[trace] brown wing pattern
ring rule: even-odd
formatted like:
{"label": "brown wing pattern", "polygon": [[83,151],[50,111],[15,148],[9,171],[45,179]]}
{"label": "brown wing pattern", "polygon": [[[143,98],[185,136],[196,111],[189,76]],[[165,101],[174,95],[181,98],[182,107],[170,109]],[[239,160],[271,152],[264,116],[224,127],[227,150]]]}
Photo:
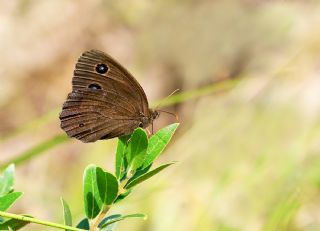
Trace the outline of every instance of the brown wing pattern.
{"label": "brown wing pattern", "polygon": [[[147,99],[145,94],[141,86],[129,72],[110,56],[100,51],[96,50],[91,50],[83,53],[79,59],[76,65],[72,82],[73,90],[77,90],[87,88],[91,84],[95,83],[100,85],[103,90],[111,91],[118,95],[120,95],[125,98],[129,101],[135,103],[135,107],[139,108],[142,113],[149,116],[149,108]],[[108,69],[107,73],[101,74],[96,71],[97,64],[106,64]]]}
{"label": "brown wing pattern", "polygon": [[[93,142],[99,139],[107,139],[129,134],[140,125],[142,117],[150,118],[151,116],[146,96],[142,88],[132,75],[116,61],[105,53],[96,50],[92,50],[83,53],[76,64],[72,81],[72,90],[63,106],[60,116],[61,123],[61,127],[70,137],[74,137],[84,142]],[[143,125],[145,127],[146,121]]]}
{"label": "brown wing pattern", "polygon": [[67,99],[63,106],[60,116],[61,123],[61,127],[70,137],[74,137],[84,142],[93,142],[99,139],[107,139],[129,134],[133,132],[134,129],[138,127],[140,123],[138,109],[123,97],[120,97],[115,93],[111,91],[106,91],[99,89],[84,89],[80,90],[75,90],[69,94]]}

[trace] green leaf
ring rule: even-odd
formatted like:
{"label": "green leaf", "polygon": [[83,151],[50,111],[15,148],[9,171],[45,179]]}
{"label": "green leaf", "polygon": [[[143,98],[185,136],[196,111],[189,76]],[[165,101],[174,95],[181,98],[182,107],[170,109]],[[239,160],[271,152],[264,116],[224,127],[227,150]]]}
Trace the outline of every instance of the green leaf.
{"label": "green leaf", "polygon": [[123,172],[122,170],[119,177],[120,181],[126,178],[128,170],[129,170],[128,162],[126,157],[124,157],[123,162]]}
{"label": "green leaf", "polygon": [[103,219],[100,223],[98,227],[102,229],[99,230],[102,231],[113,231],[115,229],[116,225],[116,223],[113,223],[107,226],[108,227],[101,228],[101,226],[107,222],[113,219],[119,218],[122,216],[119,214],[116,214],[109,216]]}
{"label": "green leaf", "polygon": [[132,181],[143,175],[149,171],[151,167],[151,165],[150,165],[147,167],[142,169],[142,168],[137,169],[137,170],[131,178],[130,176],[130,178],[126,184],[128,184]]}
{"label": "green leaf", "polygon": [[84,186],[83,192],[84,190],[84,205],[85,211],[87,218],[92,219],[96,217],[98,215],[102,208],[103,204],[99,194],[99,192],[96,179],[96,166],[94,165],[88,165],[84,172],[83,182]]}
{"label": "green leaf", "polygon": [[99,193],[101,199],[104,204],[108,205],[112,204],[117,197],[119,186],[118,181],[116,177],[110,173],[106,172],[101,168],[97,166],[96,171],[96,176]]}
{"label": "green leaf", "polygon": [[0,224],[0,230],[9,230],[9,226],[12,230],[18,230],[22,228],[31,222],[19,220],[14,219],[10,219]]}
{"label": "green leaf", "polygon": [[15,169],[13,164],[10,164],[4,171],[2,175],[0,177],[0,196],[6,195],[7,194],[13,191],[14,179],[14,171]]}
{"label": "green leaf", "polygon": [[128,182],[124,188],[129,189],[146,180],[160,172],[164,169],[175,163],[169,163],[159,166],[159,167],[152,170],[151,171],[144,174],[129,182]]}
{"label": "green leaf", "polygon": [[[104,219],[102,221],[99,225],[99,228],[104,228],[116,222],[123,220],[127,218],[141,218],[145,220],[147,219],[147,216],[144,214],[132,214],[123,216],[119,214],[115,214],[117,215],[114,215],[107,217]],[[106,231],[105,229],[104,231]]]}
{"label": "green leaf", "polygon": [[123,137],[119,137],[118,142],[116,154],[115,167],[115,174],[117,178],[118,179],[119,179],[122,171],[123,171],[124,159],[127,146],[127,143],[130,136],[121,136]]}
{"label": "green leaf", "polygon": [[115,201],[114,203],[117,203],[125,198],[130,194],[132,190],[130,189],[127,190],[123,193],[119,195],[118,196]]}
{"label": "green leaf", "polygon": [[127,184],[124,188],[129,189],[142,182],[148,179],[161,171],[174,163],[169,163],[162,165],[151,171],[144,174],[129,182]]}
{"label": "green leaf", "polygon": [[126,155],[131,170],[135,170],[141,166],[142,166],[144,162],[146,157],[146,153],[148,145],[148,140],[146,132],[142,129],[141,128],[137,128],[132,135],[128,147],[128,151]]}
{"label": "green leaf", "polygon": [[0,197],[0,211],[6,211],[22,194],[22,192],[14,192],[10,193],[6,195]]}
{"label": "green leaf", "polygon": [[[62,207],[63,205],[63,210],[64,224],[68,226],[72,226],[72,217],[71,213],[70,208],[66,201],[61,197],[60,200],[61,198]],[[68,231],[67,229],[66,231]]]}
{"label": "green leaf", "polygon": [[149,140],[149,143],[146,155],[146,158],[143,165],[143,169],[147,167],[154,162],[154,161],[162,152],[171,139],[176,130],[179,125],[179,123],[175,123],[161,129],[154,134]]}
{"label": "green leaf", "polygon": [[89,230],[90,228],[90,226],[88,218],[83,218],[85,219],[82,219],[76,227],[76,228],[80,228],[85,230]]}

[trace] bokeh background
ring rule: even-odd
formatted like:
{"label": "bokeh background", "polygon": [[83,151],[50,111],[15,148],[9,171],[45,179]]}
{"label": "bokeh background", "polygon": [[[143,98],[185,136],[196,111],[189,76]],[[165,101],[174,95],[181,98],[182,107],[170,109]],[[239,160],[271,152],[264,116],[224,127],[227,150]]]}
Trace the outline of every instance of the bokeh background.
{"label": "bokeh background", "polygon": [[[10,212],[31,214],[39,218],[62,223],[62,211],[59,199],[61,195],[69,202],[76,223],[83,217],[82,190],[82,171],[88,164],[95,163],[113,172],[114,154],[117,140],[101,141],[91,144],[84,144],[76,140],[64,138],[63,133],[59,127],[58,115],[62,104],[71,88],[71,79],[75,62],[83,51],[94,48],[107,52],[129,69],[142,85],[153,106],[179,87],[180,92],[164,102],[162,109],[179,114],[181,124],[174,138],[157,163],[176,160],[177,164],[141,185],[125,200],[112,208],[111,213],[146,213],[149,217],[147,221],[131,219],[119,223],[117,230],[184,231],[279,231],[320,231],[320,5],[318,0],[285,1],[275,0],[188,0],[134,0],[128,1],[14,0],[0,2],[0,167],[13,160],[17,162],[16,190],[26,193]],[[156,128],[175,122],[175,118],[163,113],[155,123]],[[31,225],[23,230],[50,230],[43,226]]]}

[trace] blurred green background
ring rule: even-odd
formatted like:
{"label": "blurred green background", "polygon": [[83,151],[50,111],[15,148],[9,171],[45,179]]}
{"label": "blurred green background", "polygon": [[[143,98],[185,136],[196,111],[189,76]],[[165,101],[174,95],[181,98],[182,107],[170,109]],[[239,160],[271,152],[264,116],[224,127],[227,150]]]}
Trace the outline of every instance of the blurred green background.
{"label": "blurred green background", "polygon": [[[25,192],[23,198],[12,208],[10,212],[31,214],[41,219],[62,222],[62,212],[59,197],[63,196],[69,203],[77,221],[83,217],[82,190],[82,172],[86,165],[94,163],[112,171],[113,167],[116,139],[88,144],[65,138],[59,124],[58,115],[62,104],[71,88],[71,79],[75,62],[82,52],[89,49],[97,49],[107,52],[130,70],[144,88],[150,102],[154,105],[178,88],[182,91],[165,102],[172,105],[161,108],[179,114],[181,124],[174,138],[158,162],[176,160],[177,164],[137,188],[131,196],[112,209],[111,213],[146,213],[149,217],[147,221],[131,220],[120,222],[117,230],[176,231],[274,231],[278,230],[299,231],[320,231],[320,5],[318,0],[293,1],[243,0],[234,1],[222,0],[170,0],[93,1],[50,0],[15,0],[0,2],[0,165],[17,158],[16,190]],[[164,114],[154,123],[157,129],[175,121],[174,117]],[[50,230],[36,225],[30,225],[25,230]]]}

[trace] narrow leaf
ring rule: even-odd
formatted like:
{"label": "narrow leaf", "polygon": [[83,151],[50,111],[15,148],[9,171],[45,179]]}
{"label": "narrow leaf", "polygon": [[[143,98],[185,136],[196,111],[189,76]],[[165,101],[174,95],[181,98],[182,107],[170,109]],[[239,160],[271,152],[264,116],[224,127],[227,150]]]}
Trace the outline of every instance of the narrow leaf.
{"label": "narrow leaf", "polygon": [[76,227],[76,228],[80,228],[85,230],[89,230],[90,228],[90,226],[88,218],[83,218],[85,219],[82,219]]}
{"label": "narrow leaf", "polygon": [[[70,208],[66,201],[61,197],[61,201],[63,208],[63,214],[64,220],[64,224],[68,226],[72,226],[72,217]],[[68,231],[67,229],[66,231]]]}
{"label": "narrow leaf", "polygon": [[103,219],[100,223],[98,227],[102,229],[99,230],[102,231],[113,231],[115,229],[116,225],[116,223],[113,223],[107,226],[108,227],[101,228],[101,226],[107,222],[113,219],[119,218],[122,216],[119,214],[116,214],[109,216]]}
{"label": "narrow leaf", "polygon": [[96,176],[99,193],[101,199],[104,204],[109,205],[113,203],[117,196],[119,187],[117,178],[113,175],[111,173],[105,172],[102,168],[98,167],[96,169]]}
{"label": "narrow leaf", "polygon": [[127,183],[127,185],[123,188],[129,189],[142,182],[148,179],[161,171],[174,163],[169,163],[162,165],[153,170],[150,171]]}
{"label": "narrow leaf", "polygon": [[123,216],[119,214],[117,214],[105,218],[99,225],[100,228],[104,228],[116,222],[123,220],[127,218],[141,218],[145,220],[147,219],[147,216],[144,214],[132,214]]}
{"label": "narrow leaf", "polygon": [[84,194],[84,206],[86,215],[89,219],[93,219],[94,218],[98,215],[102,208],[103,203],[102,202],[100,197],[96,179],[96,166],[94,165],[88,165],[84,172],[83,182],[84,190],[83,188]]}
{"label": "narrow leaf", "polygon": [[141,166],[142,166],[144,162],[146,157],[146,153],[148,145],[148,140],[146,132],[142,129],[141,128],[137,128],[132,135],[131,138],[130,142],[128,146],[127,158],[129,165],[132,170],[135,170]]}
{"label": "narrow leaf", "polygon": [[176,130],[179,125],[179,123],[175,123],[161,129],[154,134],[149,140],[149,143],[146,155],[146,158],[143,164],[143,168],[145,168],[152,164],[156,158],[160,155],[171,139]]}
{"label": "narrow leaf", "polygon": [[9,193],[13,191],[14,179],[14,171],[15,169],[13,164],[11,164],[4,170],[3,174],[0,177],[0,196],[2,196]]}
{"label": "narrow leaf", "polygon": [[130,178],[126,184],[128,184],[132,181],[143,175],[149,171],[151,167],[151,165],[147,166],[149,167],[144,168],[140,169],[142,168],[137,169],[137,170],[131,178],[130,176]]}
{"label": "narrow leaf", "polygon": [[6,195],[0,197],[0,211],[5,211],[9,208],[10,208],[13,203],[22,195],[22,192],[13,192],[11,193],[10,193]]}
{"label": "narrow leaf", "polygon": [[22,228],[31,222],[19,220],[14,219],[10,219],[8,220],[7,220],[3,223],[0,224],[0,230],[9,230],[9,226],[12,230],[18,230]]}
{"label": "narrow leaf", "polygon": [[124,158],[126,150],[127,144],[127,143],[129,136],[121,136],[123,137],[119,137],[118,142],[116,154],[115,167],[115,174],[118,179],[120,178],[121,173],[123,170]]}

